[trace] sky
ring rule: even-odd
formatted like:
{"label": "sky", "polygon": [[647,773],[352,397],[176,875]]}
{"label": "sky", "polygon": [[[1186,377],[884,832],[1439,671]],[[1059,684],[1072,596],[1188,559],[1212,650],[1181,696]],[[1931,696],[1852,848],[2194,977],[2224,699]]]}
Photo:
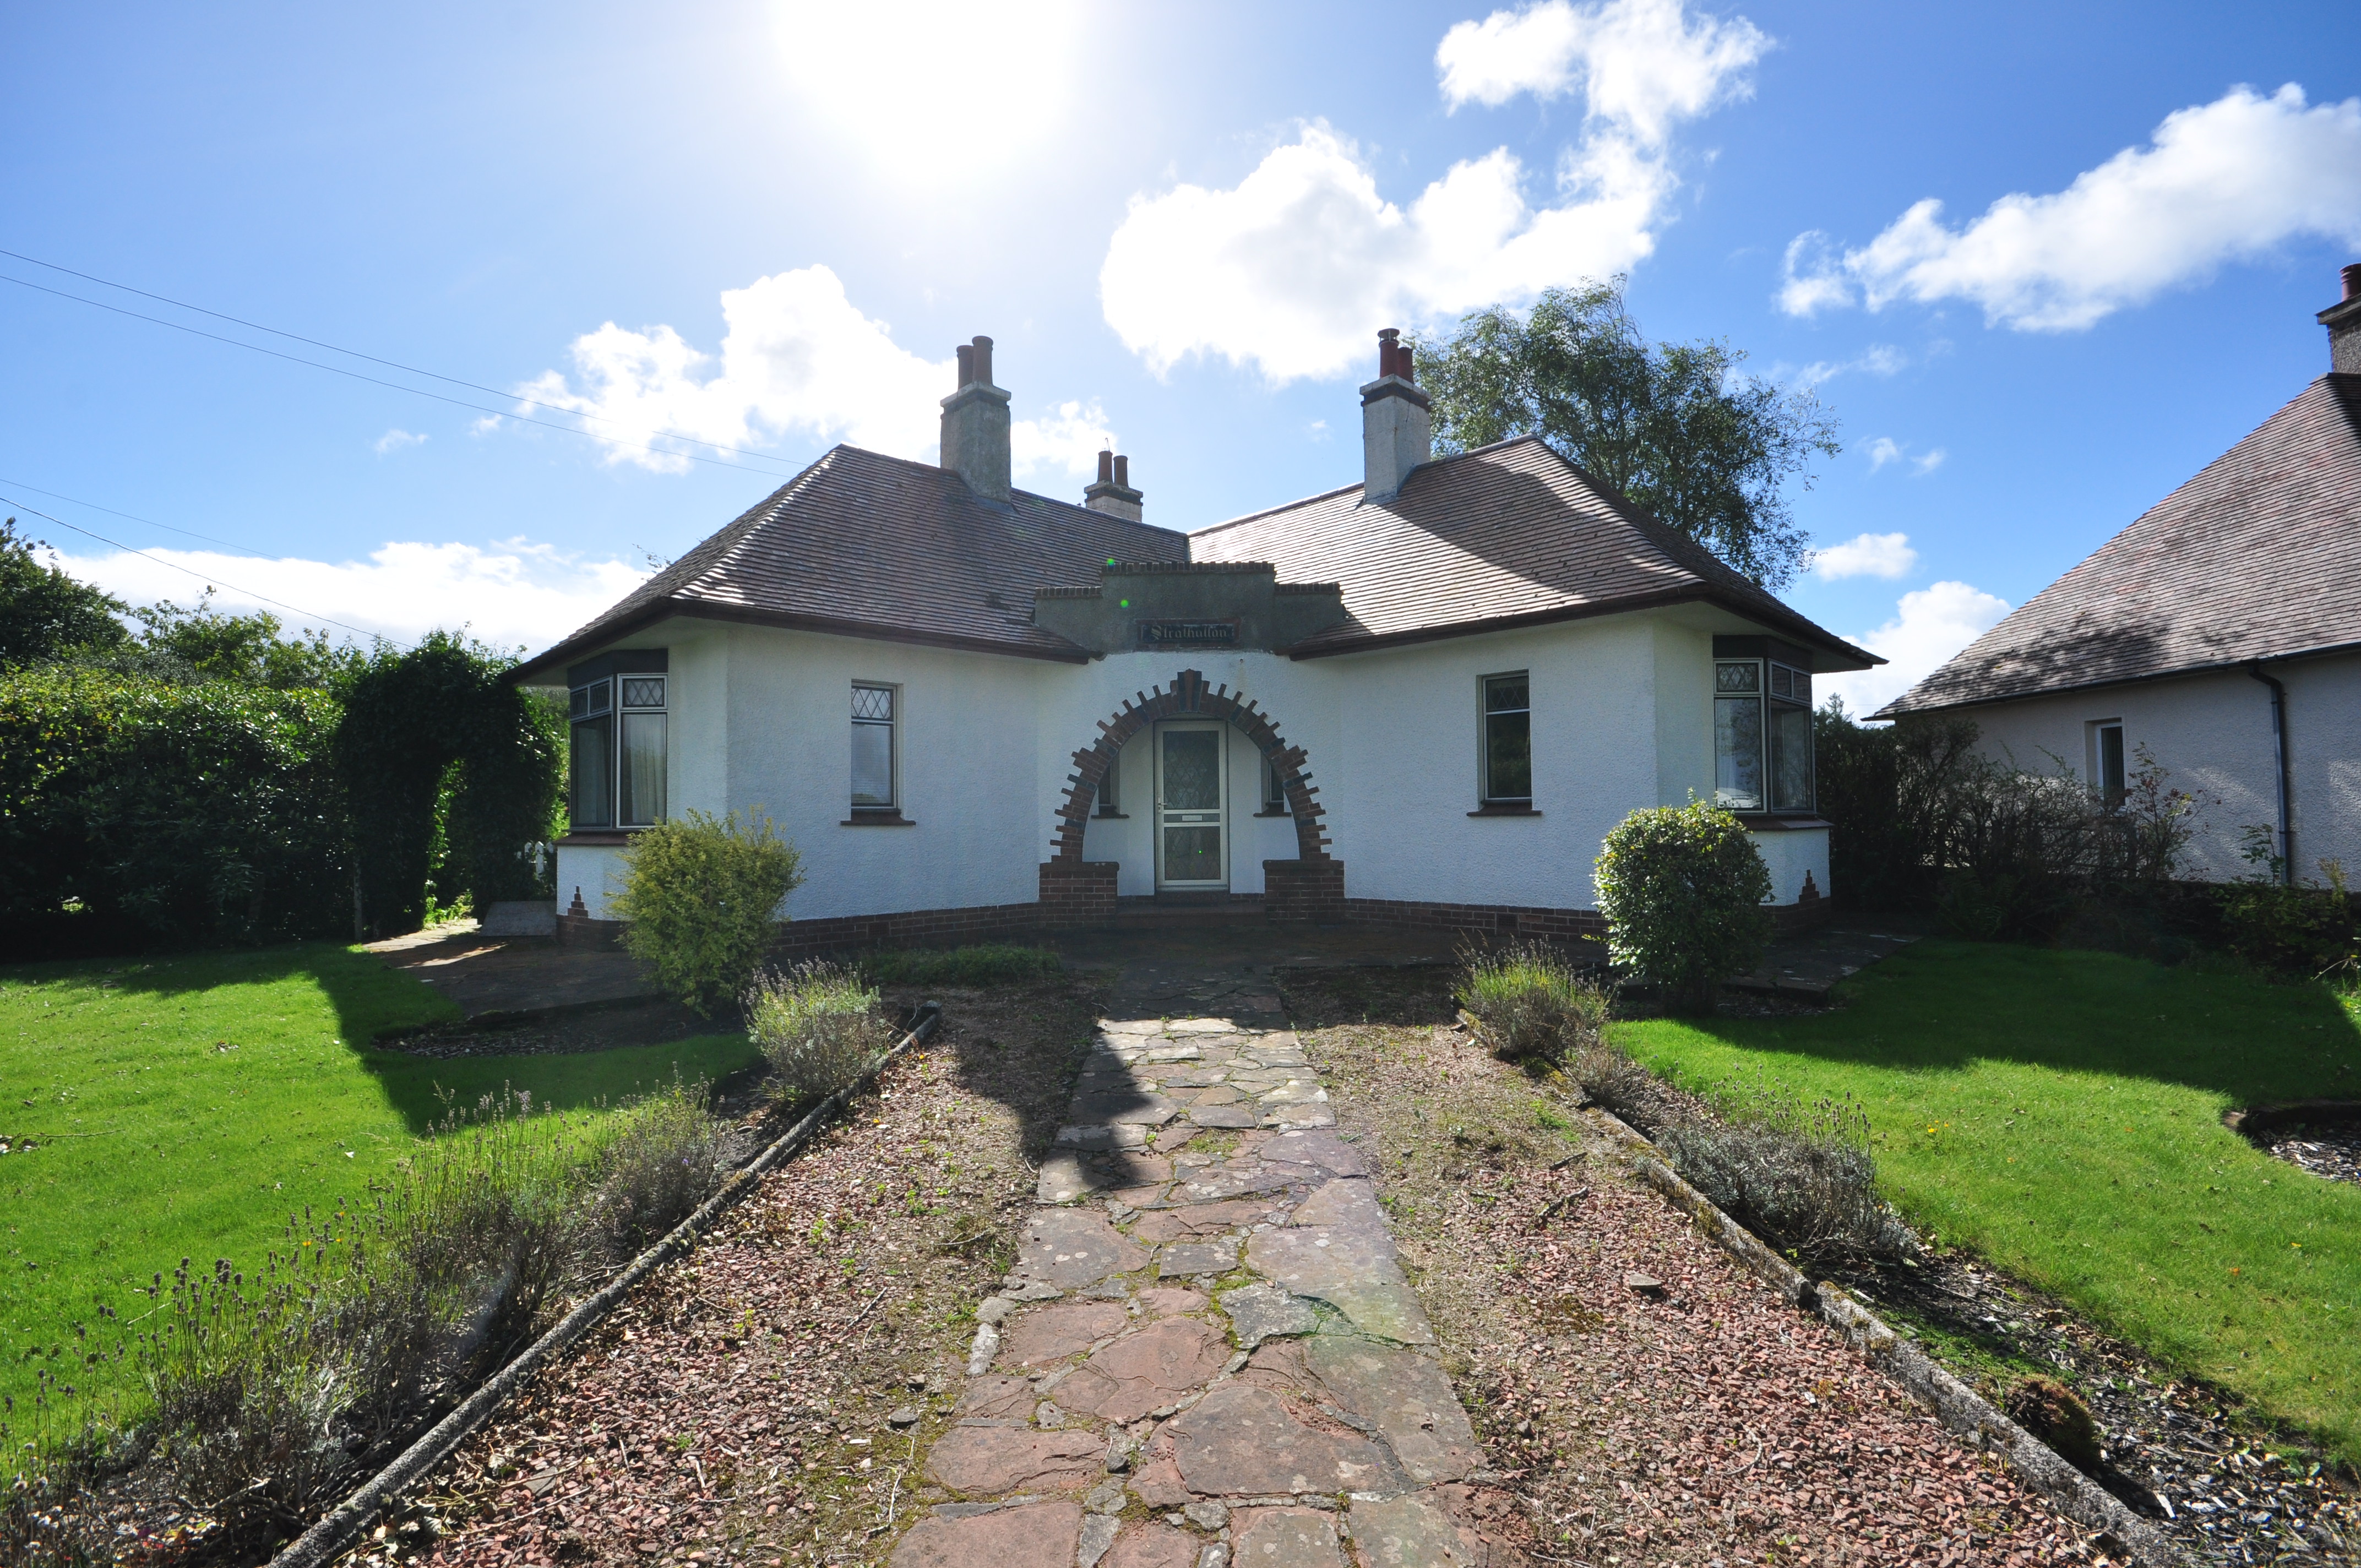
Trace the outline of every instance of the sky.
{"label": "sky", "polygon": [[71,570],[130,598],[270,608],[290,624],[407,639],[445,625],[506,647],[545,647],[841,441],[930,461],[954,345],[985,333],[1014,404],[1018,484],[1077,500],[1104,444],[1126,453],[1150,521],[1190,530],[1359,479],[1356,385],[1373,376],[1376,329],[1443,332],[1467,312],[1617,273],[1652,339],[1727,339],[1758,375],[1816,393],[1838,416],[1844,448],[1788,496],[1820,554],[1786,592],[1798,609],[1893,662],[1832,684],[1858,711],[1894,696],[2230,446],[2328,367],[2320,311],[2361,250],[2361,8],[2350,5],[1686,5],[1678,0],[1484,5],[701,5],[45,6],[0,3],[0,503]]}

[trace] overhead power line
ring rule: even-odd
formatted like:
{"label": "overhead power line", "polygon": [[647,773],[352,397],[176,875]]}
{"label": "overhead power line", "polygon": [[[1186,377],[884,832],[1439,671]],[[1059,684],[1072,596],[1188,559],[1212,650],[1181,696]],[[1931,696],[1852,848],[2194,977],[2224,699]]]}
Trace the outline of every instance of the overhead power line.
{"label": "overhead power line", "polygon": [[121,511],[66,495],[0,477],[0,486],[41,494],[52,499],[221,546],[242,554],[268,559],[266,553],[249,547]]}
{"label": "overhead power line", "polygon": [[211,587],[218,587],[289,611],[297,616],[351,631],[365,638],[392,641],[382,633],[373,631],[305,609],[226,581],[215,575],[197,571],[130,546],[0,494],[0,503],[127,553],[199,579]]}
{"label": "overhead power line", "polygon": [[[741,469],[749,466],[688,452],[675,452],[549,420],[535,419],[506,408],[492,408],[271,348],[1,273],[0,280],[58,298],[368,383],[478,411],[655,454]],[[444,375],[248,321],[2,248],[5,256],[219,320],[391,368],[584,420],[620,425],[623,422]],[[788,468],[790,464],[774,455],[737,448],[688,433],[658,428],[642,433]]]}

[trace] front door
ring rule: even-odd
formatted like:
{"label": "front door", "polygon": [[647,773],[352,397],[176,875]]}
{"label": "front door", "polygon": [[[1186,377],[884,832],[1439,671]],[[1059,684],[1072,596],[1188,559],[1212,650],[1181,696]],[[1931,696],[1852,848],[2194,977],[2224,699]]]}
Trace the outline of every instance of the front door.
{"label": "front door", "polygon": [[1217,720],[1170,722],[1157,727],[1155,751],[1155,817],[1157,838],[1157,884],[1159,891],[1224,891],[1227,887],[1225,826],[1225,723]]}

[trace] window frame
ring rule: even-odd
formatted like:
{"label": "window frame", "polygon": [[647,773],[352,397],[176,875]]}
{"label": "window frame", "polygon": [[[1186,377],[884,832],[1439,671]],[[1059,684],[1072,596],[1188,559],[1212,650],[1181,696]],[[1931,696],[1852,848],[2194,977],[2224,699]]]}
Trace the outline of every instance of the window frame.
{"label": "window frame", "polygon": [[[1812,673],[1800,652],[1779,644],[1723,648],[1722,641],[1754,643],[1753,639],[1718,639],[1713,659],[1709,714],[1713,800],[1718,806],[1740,815],[1805,817],[1817,815],[1817,759],[1812,720]],[[1724,704],[1752,704],[1757,786],[1750,803],[1735,789],[1726,791],[1721,782],[1730,730],[1723,718]],[[1778,720],[1801,716],[1803,789],[1801,801],[1782,797],[1782,762],[1793,735]],[[1725,686],[1722,670],[1741,667],[1752,673],[1752,690]]]}
{"label": "window frame", "polygon": [[[1532,685],[1530,669],[1486,674],[1478,677],[1477,726],[1478,809],[1496,812],[1521,812],[1533,810],[1533,779],[1532,733]],[[1523,718],[1524,793],[1514,795],[1495,792],[1493,742],[1495,721],[1512,718]],[[1495,708],[1491,699],[1496,685],[1512,682],[1524,685],[1524,700],[1521,707]]]}
{"label": "window frame", "polygon": [[1274,755],[1264,753],[1257,759],[1261,783],[1260,806],[1257,815],[1269,817],[1292,817],[1292,810],[1287,799],[1285,788]]}
{"label": "window frame", "polygon": [[[903,688],[901,683],[855,678],[850,682],[848,720],[851,732],[849,740],[866,729],[884,729],[886,736],[886,800],[862,800],[857,790],[857,757],[848,770],[848,806],[854,819],[900,817],[903,803],[902,756],[899,731],[904,718]],[[882,692],[886,697],[886,716],[883,720],[861,716],[850,694],[862,691]]]}
{"label": "window frame", "polygon": [[[660,824],[668,817],[669,751],[669,674],[656,672],[629,672],[611,676],[614,685],[615,751],[613,802],[617,828],[626,830],[642,829]],[[655,784],[655,809],[644,816],[629,809],[634,803],[626,762],[629,754],[627,734],[635,720],[644,722],[652,718],[656,726],[658,770]],[[643,688],[638,695],[644,699],[644,687],[652,682],[655,687],[655,702],[632,701],[634,685]]]}
{"label": "window frame", "polygon": [[[2086,726],[2089,773],[2092,788],[2107,809],[2118,808],[2128,792],[2129,757],[2125,721],[2119,717],[2087,721]],[[2108,737],[2114,737],[2114,757],[2109,757]],[[2114,779],[2109,780],[2107,764],[2114,763]]]}
{"label": "window frame", "polygon": [[[567,832],[638,832],[667,818],[669,804],[669,697],[668,649],[619,649],[567,668]],[[627,715],[638,718],[657,717],[662,724],[661,773],[655,784],[661,809],[639,820],[624,821],[623,739]],[[604,795],[604,810],[594,820],[584,817],[582,784],[586,768],[594,768]],[[660,703],[625,706],[630,683],[659,682]],[[585,731],[596,731],[599,738],[593,747],[584,745]]]}

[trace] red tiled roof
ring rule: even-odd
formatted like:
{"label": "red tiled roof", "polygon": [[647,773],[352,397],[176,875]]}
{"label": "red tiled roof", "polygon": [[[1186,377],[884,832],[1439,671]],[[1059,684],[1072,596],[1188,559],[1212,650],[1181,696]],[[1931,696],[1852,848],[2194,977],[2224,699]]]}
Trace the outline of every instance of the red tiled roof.
{"label": "red tiled roof", "polygon": [[939,467],[839,444],[785,485],[569,637],[519,668],[513,679],[544,677],[648,624],[673,615],[739,620],[1072,662],[1086,661],[1084,650],[1031,623],[1031,592],[1040,585],[1091,580],[1110,557],[1133,562],[1186,561],[1187,536],[1021,491],[1001,504],[977,497],[959,476]]}
{"label": "red tiled roof", "polygon": [[1810,649],[1820,671],[1861,669],[1883,662],[1825,630],[1571,463],[1536,437],[1525,437],[1426,464],[1412,471],[1393,502],[1364,506],[1358,484],[1191,534],[1192,559],[1270,562],[1283,579],[1342,582],[1346,620],[1294,647],[1300,658],[1609,613],[1691,600],[1714,603]]}
{"label": "red tiled roof", "polygon": [[1881,718],[2147,678],[2361,643],[2361,375],[2323,375],[2266,422],[1932,674],[1879,712]]}

